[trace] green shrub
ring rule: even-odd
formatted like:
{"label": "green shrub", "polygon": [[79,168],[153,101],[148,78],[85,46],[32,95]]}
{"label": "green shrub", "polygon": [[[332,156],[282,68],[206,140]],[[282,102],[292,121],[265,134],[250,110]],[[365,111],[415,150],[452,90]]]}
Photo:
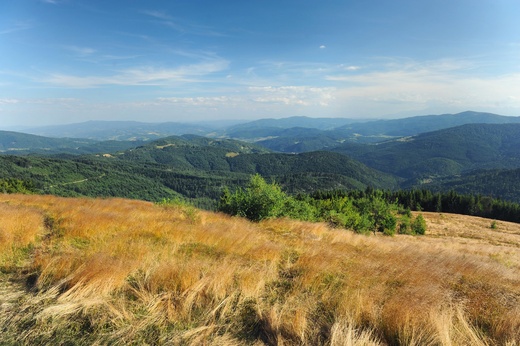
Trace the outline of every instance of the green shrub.
{"label": "green shrub", "polygon": [[411,226],[413,234],[425,235],[426,229],[427,229],[426,222],[421,214],[419,214],[412,222]]}
{"label": "green shrub", "polygon": [[305,219],[312,219],[311,210],[310,206],[304,206],[303,202],[299,202],[286,195],[276,183],[267,183],[259,174],[252,176],[247,189],[239,189],[232,194],[228,189],[225,189],[219,201],[218,210],[233,215],[245,217],[253,221],[258,221],[269,218],[282,217],[284,216]]}
{"label": "green shrub", "polygon": [[410,217],[409,217],[405,215],[400,218],[400,221],[398,229],[398,233],[401,234],[412,234],[411,223]]}

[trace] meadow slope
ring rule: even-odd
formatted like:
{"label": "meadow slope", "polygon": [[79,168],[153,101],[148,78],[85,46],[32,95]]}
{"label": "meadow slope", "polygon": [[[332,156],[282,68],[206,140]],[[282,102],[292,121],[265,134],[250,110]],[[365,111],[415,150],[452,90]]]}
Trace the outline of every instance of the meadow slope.
{"label": "meadow slope", "polygon": [[81,344],[254,345],[520,345],[520,225],[490,220],[450,214],[423,213],[428,225],[426,236],[363,236],[349,231],[329,228],[326,224],[279,220],[254,223],[181,205],[158,205],[142,201],[118,199],[61,198],[52,196],[0,195],[0,344]]}

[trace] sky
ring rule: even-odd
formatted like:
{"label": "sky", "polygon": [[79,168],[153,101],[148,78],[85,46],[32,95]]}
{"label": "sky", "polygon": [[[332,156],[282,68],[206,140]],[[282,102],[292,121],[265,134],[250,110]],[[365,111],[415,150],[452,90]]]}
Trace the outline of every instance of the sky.
{"label": "sky", "polygon": [[235,119],[248,120],[297,116],[359,118],[393,118],[418,115],[452,113],[470,110],[520,117],[520,1],[514,0],[130,0],[0,0],[0,128],[75,123],[90,120],[128,120],[148,122],[199,122]]}

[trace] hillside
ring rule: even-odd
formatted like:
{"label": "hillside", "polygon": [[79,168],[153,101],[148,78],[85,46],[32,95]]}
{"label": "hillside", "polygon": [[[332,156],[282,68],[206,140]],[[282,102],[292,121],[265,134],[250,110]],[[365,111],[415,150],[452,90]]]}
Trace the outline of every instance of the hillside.
{"label": "hillside", "polygon": [[9,131],[0,131],[0,153],[4,153],[14,155],[26,155],[30,154],[51,155],[60,155],[65,154],[76,155],[98,153],[109,153],[124,150],[144,144],[144,141],[118,141],[112,140],[100,141],[82,138],[54,138]]}
{"label": "hillside", "polygon": [[191,124],[174,122],[160,123],[151,123],[131,121],[87,121],[87,122],[63,125],[50,126],[27,129],[26,132],[38,135],[52,137],[68,137],[85,138],[102,141],[107,140],[152,140],[173,135],[192,134],[205,134],[214,130],[214,127],[205,126],[200,124]]}
{"label": "hillside", "polygon": [[467,111],[455,114],[429,115],[418,116],[399,119],[379,120],[360,123],[356,123],[343,126],[341,129],[348,130],[363,136],[381,136],[383,135],[395,137],[413,136],[422,133],[450,128],[468,124],[516,124],[520,123],[520,117],[504,116],[490,113]]}
{"label": "hillside", "polygon": [[158,201],[164,198],[186,197],[202,207],[213,209],[225,186],[239,187],[244,185],[252,174],[259,173],[268,178],[278,181],[291,193],[310,192],[319,189],[363,189],[368,186],[389,189],[398,187],[398,180],[390,175],[376,171],[343,155],[330,152],[319,152],[296,155],[270,153],[265,149],[254,144],[226,139],[214,139],[193,135],[166,137],[138,147],[110,154],[96,155],[63,155],[52,157],[0,155],[0,179],[14,178],[31,182],[39,193],[48,193],[63,196],[120,197]]}
{"label": "hillside", "polygon": [[396,179],[390,175],[375,171],[358,162],[340,154],[329,152],[312,152],[295,155],[270,153],[265,149],[256,145],[232,140],[210,138],[191,136],[171,137],[162,139],[141,147],[126,151],[117,157],[124,161],[139,162],[147,162],[164,165],[174,169],[189,170],[195,170],[207,172],[228,172],[252,175],[258,173],[267,177],[282,178],[289,175],[302,174],[319,174],[323,177],[329,175],[343,176],[350,179],[352,187],[365,188],[368,184],[378,188],[396,188],[398,183]]}
{"label": "hillside", "polygon": [[426,236],[361,236],[348,231],[329,228],[325,225],[283,220],[271,220],[255,223],[178,205],[156,205],[146,202],[118,199],[75,199],[44,196],[0,195],[3,234],[0,241],[0,344],[89,344],[278,345],[389,345],[496,345],[514,345],[520,343],[520,225],[501,222],[492,230],[490,220],[446,214],[423,214],[429,224]]}
{"label": "hillside", "polygon": [[360,161],[370,167],[405,178],[428,178],[455,175],[471,170],[480,169],[515,168],[520,167],[520,124],[469,124],[457,127],[426,133],[393,141],[386,142],[375,145],[358,145],[347,143],[330,150],[342,153]]}
{"label": "hillside", "polygon": [[63,139],[51,138],[16,132],[8,131],[0,131],[0,152],[5,152],[9,151],[14,152],[20,152],[27,151],[31,149],[38,149],[41,151],[52,151],[56,149],[67,150],[81,146],[87,146],[96,143],[95,141],[84,139]]}
{"label": "hillside", "polygon": [[418,187],[427,188],[433,191],[444,191],[453,190],[462,194],[479,194],[485,196],[499,196],[503,199],[520,203],[520,169],[512,169],[510,170],[480,170],[467,173],[461,175],[428,181],[418,182],[410,182],[411,185],[406,187]]}
{"label": "hillside", "polygon": [[[280,127],[273,127],[274,122],[253,122],[239,125],[234,131],[228,131],[228,136],[247,140],[252,140],[265,147],[274,151],[294,153],[319,150],[336,146],[343,142],[364,143],[370,143],[381,142],[402,137],[415,136],[422,133],[435,131],[468,124],[509,124],[520,123],[520,117],[501,116],[496,114],[469,111],[456,114],[429,115],[387,120],[356,121],[352,120],[347,124],[337,127],[305,128],[305,122],[295,124],[294,128]],[[262,126],[260,124],[268,124],[272,127]]]}

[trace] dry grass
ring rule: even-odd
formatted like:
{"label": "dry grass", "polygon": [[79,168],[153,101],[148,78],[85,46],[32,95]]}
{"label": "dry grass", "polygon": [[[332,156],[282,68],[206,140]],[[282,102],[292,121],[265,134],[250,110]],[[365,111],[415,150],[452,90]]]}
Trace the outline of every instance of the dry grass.
{"label": "dry grass", "polygon": [[240,219],[180,206],[164,207],[145,202],[116,199],[68,199],[49,196],[1,195],[0,202],[2,221],[0,249],[25,249],[23,262],[19,257],[1,256],[4,283],[15,267],[21,273],[38,273],[28,277],[28,291],[22,297],[0,292],[0,310],[1,342],[30,344],[73,343],[77,344],[290,345],[398,345],[518,345],[520,338],[520,225],[498,222],[498,229],[491,229],[491,220],[444,214],[424,213],[429,229],[427,236],[366,237],[346,231],[328,229],[326,225],[282,220],[271,220],[256,224]]}

